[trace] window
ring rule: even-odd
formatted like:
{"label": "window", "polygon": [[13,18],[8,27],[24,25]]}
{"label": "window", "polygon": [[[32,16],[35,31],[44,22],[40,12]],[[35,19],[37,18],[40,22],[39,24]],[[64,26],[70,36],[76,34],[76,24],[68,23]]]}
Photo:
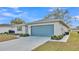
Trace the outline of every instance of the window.
{"label": "window", "polygon": [[20,31],[22,31],[22,26],[17,26],[17,30]]}

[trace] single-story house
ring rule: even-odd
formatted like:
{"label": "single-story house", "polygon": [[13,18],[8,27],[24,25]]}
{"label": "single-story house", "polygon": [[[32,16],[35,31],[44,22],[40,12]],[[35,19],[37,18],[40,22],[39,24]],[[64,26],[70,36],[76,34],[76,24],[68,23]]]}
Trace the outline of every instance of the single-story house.
{"label": "single-story house", "polygon": [[14,32],[16,33],[26,33],[32,36],[46,36],[59,35],[65,34],[65,32],[68,32],[70,28],[68,25],[68,24],[65,23],[64,20],[60,19],[57,19],[53,18],[52,14],[51,16],[43,18],[42,20],[35,21],[31,23],[25,24],[6,24],[0,25],[0,33],[4,32],[2,33],[7,32],[10,30],[16,31]]}
{"label": "single-story house", "polygon": [[69,27],[63,20],[59,19],[44,19],[42,20],[36,21],[29,24],[28,25],[28,34],[32,36],[49,36],[56,35],[60,35],[64,34],[64,33],[69,31]]}
{"label": "single-story house", "polygon": [[18,34],[21,33],[27,33],[27,25],[23,24],[14,24],[16,25],[12,24],[0,24],[0,33],[8,32],[9,30],[13,30],[14,32]]}
{"label": "single-story house", "polygon": [[72,28],[71,31],[78,32],[79,32],[79,28]]}

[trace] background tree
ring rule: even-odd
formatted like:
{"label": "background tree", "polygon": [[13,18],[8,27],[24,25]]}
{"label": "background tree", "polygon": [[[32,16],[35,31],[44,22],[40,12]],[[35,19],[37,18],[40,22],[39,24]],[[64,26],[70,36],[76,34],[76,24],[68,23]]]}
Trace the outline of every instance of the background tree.
{"label": "background tree", "polygon": [[24,24],[25,23],[24,20],[23,20],[20,18],[16,18],[13,20],[11,20],[11,24]]}
{"label": "background tree", "polygon": [[64,20],[67,24],[70,24],[72,18],[69,13],[69,11],[62,8],[53,8],[53,12],[51,13],[47,16],[46,17],[46,18],[50,18],[51,17],[55,19],[60,19]]}

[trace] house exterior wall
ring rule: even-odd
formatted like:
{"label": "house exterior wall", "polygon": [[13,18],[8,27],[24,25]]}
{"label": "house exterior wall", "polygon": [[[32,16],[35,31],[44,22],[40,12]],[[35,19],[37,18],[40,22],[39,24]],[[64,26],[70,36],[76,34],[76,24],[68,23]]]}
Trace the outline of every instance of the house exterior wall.
{"label": "house exterior wall", "polygon": [[68,30],[70,29],[66,27],[61,24],[61,26],[63,33],[70,31]]}
{"label": "house exterior wall", "polygon": [[0,27],[0,33],[8,32],[8,30],[12,29],[10,28],[12,27]]}
{"label": "house exterior wall", "polygon": [[[8,26],[2,27],[0,27],[0,33],[8,32],[10,30],[14,30],[16,34],[17,33],[25,33],[23,34],[27,33],[27,27],[23,25],[22,27],[22,31],[18,31],[17,28],[17,26],[13,26],[15,25],[12,26],[8,27],[10,26],[6,27]],[[19,24],[18,26],[20,26]]]}
{"label": "house exterior wall", "polygon": [[70,31],[75,32],[79,32],[79,29],[73,29]]}
{"label": "house exterior wall", "polygon": [[21,33],[25,34],[27,31],[27,27],[26,26],[22,26],[22,31],[18,31],[17,28],[19,26],[12,26],[11,30],[14,30],[16,34],[17,33]]}
{"label": "house exterior wall", "polygon": [[60,26],[59,22],[56,22],[54,26],[54,35],[61,35],[62,33],[60,28],[62,27]]}
{"label": "house exterior wall", "polygon": [[[30,36],[31,34],[31,26],[35,26],[42,25],[50,25],[54,24],[54,35],[61,35],[62,34],[67,30],[65,26],[58,22],[53,22],[55,23],[46,23],[36,24],[28,25],[28,32]],[[66,29],[62,32],[61,28]]]}
{"label": "house exterior wall", "polygon": [[58,22],[57,24],[56,22],[55,29],[56,27],[55,34],[56,35],[61,35],[65,33],[66,31],[67,33],[69,29],[65,26],[62,24]]}

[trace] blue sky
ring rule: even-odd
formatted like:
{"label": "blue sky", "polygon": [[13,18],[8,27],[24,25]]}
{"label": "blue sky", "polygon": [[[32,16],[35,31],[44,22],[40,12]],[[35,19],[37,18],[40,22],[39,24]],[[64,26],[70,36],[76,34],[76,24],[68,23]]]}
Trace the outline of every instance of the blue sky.
{"label": "blue sky", "polygon": [[[16,18],[17,17],[21,18],[27,22],[31,22],[42,19],[43,17],[47,15],[53,11],[53,7],[0,7],[0,24],[6,23],[10,23],[11,20]],[[68,10],[71,16],[73,17],[77,17],[76,21],[75,19],[72,19],[71,23],[73,27],[78,26],[79,26],[79,8],[77,7],[64,7],[64,9]]]}

